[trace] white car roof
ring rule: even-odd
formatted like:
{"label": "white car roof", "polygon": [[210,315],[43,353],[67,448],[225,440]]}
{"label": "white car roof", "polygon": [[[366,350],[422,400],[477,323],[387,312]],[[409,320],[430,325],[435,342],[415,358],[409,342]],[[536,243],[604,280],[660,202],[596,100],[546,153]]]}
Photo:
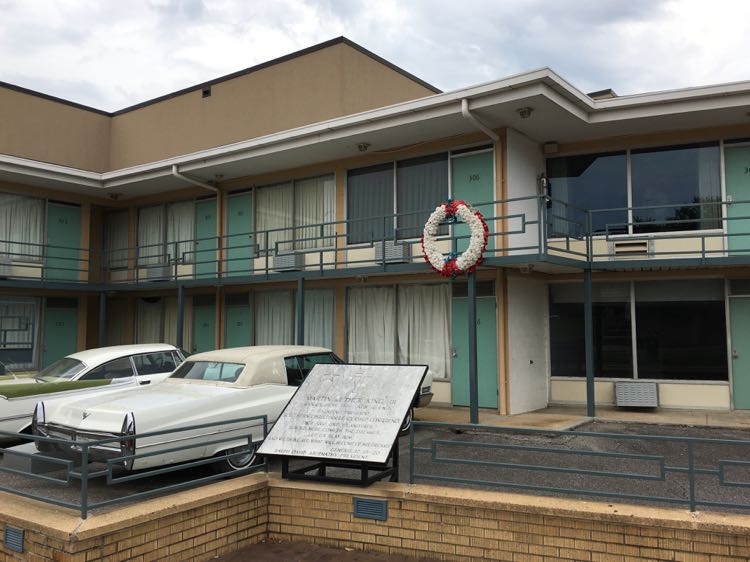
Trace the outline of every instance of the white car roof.
{"label": "white car roof", "polygon": [[[226,385],[244,387],[267,383],[277,383],[286,384],[287,378],[283,358],[291,356],[321,353],[333,353],[330,349],[314,346],[290,345],[265,345],[224,349],[205,352],[192,355],[186,360],[190,362],[206,361],[244,364],[245,368],[234,383],[220,383]],[[182,380],[170,378],[166,380]]]}
{"label": "white car roof", "polygon": [[175,346],[168,344],[157,343],[153,344],[143,344],[123,345],[95,348],[78,352],[67,356],[69,358],[75,359],[84,363],[88,366],[96,365],[122,357],[138,354],[165,351],[171,351],[176,350]]}

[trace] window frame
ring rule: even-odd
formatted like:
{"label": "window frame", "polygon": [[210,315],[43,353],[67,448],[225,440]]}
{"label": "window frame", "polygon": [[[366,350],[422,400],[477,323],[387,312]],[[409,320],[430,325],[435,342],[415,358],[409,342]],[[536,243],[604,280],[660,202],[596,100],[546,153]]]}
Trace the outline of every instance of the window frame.
{"label": "window frame", "polygon": [[[135,379],[137,372],[131,355],[115,358],[96,366],[88,371],[82,376],[77,378],[76,380],[107,380],[112,381],[128,379]],[[121,361],[126,360],[130,366],[131,370],[131,376],[93,378],[87,377],[92,373],[101,369],[104,369],[106,366],[118,361]],[[113,382],[111,384],[119,384]]]}

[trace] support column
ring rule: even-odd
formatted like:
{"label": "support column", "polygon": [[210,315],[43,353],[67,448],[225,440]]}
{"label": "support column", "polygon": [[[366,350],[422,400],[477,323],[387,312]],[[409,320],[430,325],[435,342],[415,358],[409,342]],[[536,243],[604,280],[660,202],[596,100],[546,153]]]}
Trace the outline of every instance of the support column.
{"label": "support column", "polygon": [[177,302],[177,312],[176,345],[179,349],[183,349],[184,341],[184,285],[179,284],[177,288],[178,289]]}
{"label": "support column", "polygon": [[296,302],[296,345],[304,345],[304,292],[305,282],[304,277],[300,276],[297,283]]}
{"label": "support column", "polygon": [[469,383],[470,423],[475,424],[479,424],[478,385],[477,358],[477,333],[476,310],[476,282],[475,271],[468,273],[468,323]]}
{"label": "support column", "polygon": [[105,292],[101,292],[99,295],[99,315],[98,338],[98,343],[99,347],[104,347],[106,344],[106,329],[105,325],[106,317],[106,302],[107,298]]}
{"label": "support column", "polygon": [[594,372],[593,345],[593,317],[592,292],[591,269],[584,269],[584,319],[585,341],[586,392],[587,416],[591,417],[595,417],[595,395]]}

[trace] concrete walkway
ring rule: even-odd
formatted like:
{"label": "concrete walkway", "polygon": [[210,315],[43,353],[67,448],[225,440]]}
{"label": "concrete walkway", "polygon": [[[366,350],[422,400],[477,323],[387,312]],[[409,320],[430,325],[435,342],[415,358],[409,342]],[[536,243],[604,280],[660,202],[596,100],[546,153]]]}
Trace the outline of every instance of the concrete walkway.
{"label": "concrete walkway", "polygon": [[[738,429],[750,429],[750,411],[741,410],[735,411],[656,409],[629,409],[610,406],[597,406],[595,419],[606,421],[716,427]],[[567,430],[572,429],[591,420],[586,414],[586,406],[550,406],[541,410],[508,416],[503,416],[491,410],[480,410],[480,425],[559,430]],[[469,423],[469,408],[456,407],[431,406],[415,410],[415,419],[419,421],[441,422],[455,424]]]}

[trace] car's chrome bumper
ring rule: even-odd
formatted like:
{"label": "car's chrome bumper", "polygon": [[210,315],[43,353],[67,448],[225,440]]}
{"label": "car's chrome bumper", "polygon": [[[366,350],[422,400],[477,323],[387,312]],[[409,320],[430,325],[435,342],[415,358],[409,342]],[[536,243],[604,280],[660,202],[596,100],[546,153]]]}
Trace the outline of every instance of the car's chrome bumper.
{"label": "car's chrome bumper", "polygon": [[[56,452],[70,458],[79,458],[83,449],[82,444],[113,438],[118,436],[110,434],[99,434],[80,432],[67,427],[52,425],[46,425],[42,427],[45,436],[59,440],[55,442],[48,442],[36,441],[37,449],[41,452]],[[119,441],[114,441],[110,443],[88,446],[88,457],[90,462],[102,462],[122,456]]]}

